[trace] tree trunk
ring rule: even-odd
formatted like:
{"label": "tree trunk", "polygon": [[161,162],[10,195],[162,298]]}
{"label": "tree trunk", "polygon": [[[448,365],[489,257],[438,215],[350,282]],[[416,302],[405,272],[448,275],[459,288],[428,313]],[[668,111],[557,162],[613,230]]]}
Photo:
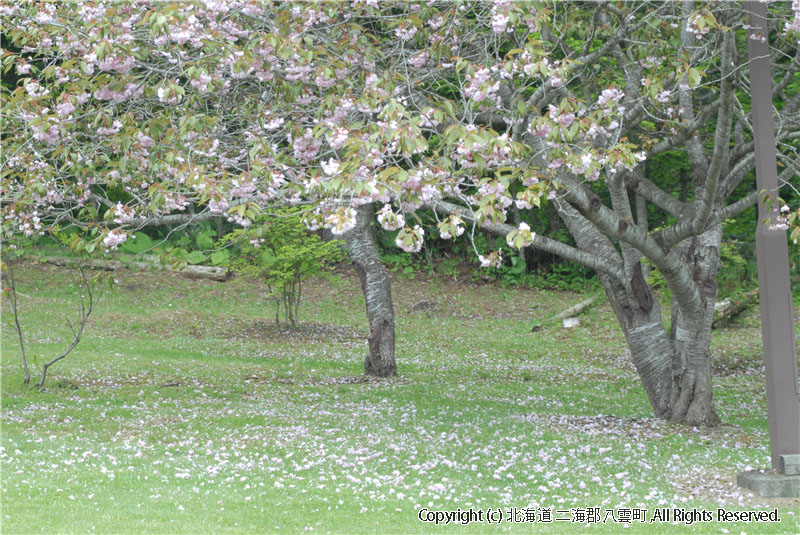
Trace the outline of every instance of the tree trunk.
{"label": "tree trunk", "polygon": [[714,409],[711,376],[711,364],[710,341],[717,291],[717,276],[720,265],[720,248],[722,233],[721,225],[717,225],[710,230],[679,245],[685,252],[686,261],[692,272],[692,277],[700,292],[702,306],[699,312],[693,313],[682,310],[678,304],[674,301],[670,336],[677,354],[676,364],[680,373],[676,375],[673,387],[672,413],[670,419],[695,424],[716,425],[719,421]]}
{"label": "tree trunk", "polygon": [[[649,232],[649,227],[647,203],[646,199],[641,194],[633,193],[635,199],[636,223],[644,232]],[[649,275],[649,265],[643,265],[643,277],[646,279]]]}
{"label": "tree trunk", "polygon": [[[632,359],[656,417],[692,425],[715,425],[719,423],[714,407],[711,379],[710,336],[716,290],[716,278],[719,265],[719,248],[722,229],[718,226],[702,235],[681,244],[695,282],[700,289],[704,305],[699,313],[688,314],[674,304],[670,333],[664,324],[659,303],[644,278],[640,261],[626,268],[625,280],[621,281],[604,274],[598,275],[624,334]],[[617,251],[608,239],[576,211],[565,203],[558,203],[560,215],[574,237],[579,248],[590,253],[621,260]]]}
{"label": "tree trunk", "polygon": [[370,329],[368,354],[365,360],[365,374],[382,377],[396,376],[394,318],[390,276],[380,260],[374,233],[371,224],[374,219],[374,211],[371,203],[357,206],[356,226],[344,235],[350,256],[358,272],[365,300]]}
{"label": "tree trunk", "polygon": [[719,421],[714,408],[711,380],[710,337],[713,302],[704,317],[696,317],[691,320],[673,316],[671,332],[667,331],[661,316],[660,305],[641,275],[641,268],[638,263],[630,283],[623,285],[604,281],[604,285],[626,339],[633,363],[639,375],[656,417],[692,425],[716,425]]}
{"label": "tree trunk", "polygon": [[688,265],[692,268],[693,278],[700,291],[703,304],[700,310],[693,313],[682,310],[674,299],[670,330],[668,334],[661,317],[660,307],[642,276],[638,267],[631,280],[630,287],[612,298],[612,305],[616,301],[615,310],[626,337],[633,360],[648,394],[656,416],[675,422],[712,426],[720,423],[714,408],[711,369],[710,337],[717,288],[716,279],[719,266],[719,246],[722,228],[717,227],[682,244]]}

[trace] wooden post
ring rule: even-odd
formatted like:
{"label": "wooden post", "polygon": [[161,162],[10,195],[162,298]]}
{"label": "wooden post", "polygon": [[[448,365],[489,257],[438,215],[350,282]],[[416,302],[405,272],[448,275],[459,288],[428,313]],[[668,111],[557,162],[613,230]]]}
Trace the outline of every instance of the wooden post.
{"label": "wooden post", "polygon": [[789,473],[784,466],[788,459],[796,459],[800,451],[800,412],[798,400],[797,365],[793,323],[793,307],[789,273],[788,250],[786,231],[772,228],[762,222],[768,218],[775,223],[778,215],[777,191],[779,186],[776,163],[776,145],[774,132],[771,87],[772,80],[768,36],[766,3],[747,0],[746,7],[750,14],[750,28],[748,32],[748,46],[757,186],[758,190],[774,197],[770,209],[763,202],[759,202],[759,221],[756,232],[757,260],[768,408],[772,469]]}

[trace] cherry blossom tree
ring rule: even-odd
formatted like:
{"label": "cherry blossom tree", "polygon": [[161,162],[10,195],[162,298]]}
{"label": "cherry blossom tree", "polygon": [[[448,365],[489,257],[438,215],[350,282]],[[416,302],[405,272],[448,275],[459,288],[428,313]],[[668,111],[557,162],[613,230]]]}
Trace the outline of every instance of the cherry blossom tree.
{"label": "cherry blossom tree", "polygon": [[[388,275],[377,260],[369,225],[399,230],[396,245],[408,252],[420,251],[425,237],[414,212],[427,207],[439,214],[441,237],[467,240],[478,227],[503,235],[514,248],[536,247],[596,270],[614,310],[655,414],[671,421],[715,425],[709,342],[723,221],[753,205],[760,195],[738,187],[754,167],[746,58],[747,20],[739,2],[581,2],[441,1],[275,2],[200,0],[180,3],[123,2],[10,5],[0,8],[5,45],[2,65],[16,77],[13,87],[4,87],[3,232],[29,235],[71,227],[87,231],[76,247],[113,250],[135,229],[148,224],[182,225],[221,216],[244,226],[274,205],[307,205],[306,225],[345,236],[360,273],[371,324],[370,353],[377,374],[394,374],[394,327]],[[771,5],[771,35],[773,59],[781,179],[787,183],[798,175],[800,1]],[[692,195],[688,201],[675,198],[647,172],[651,158],[670,152],[682,155],[691,162]],[[509,209],[535,209],[552,202],[576,241],[574,246],[539,236],[527,224],[506,224]],[[661,272],[674,297],[669,328],[643,272],[643,260]],[[653,206],[669,216],[669,225],[650,230],[646,214]],[[497,250],[480,259],[486,267],[503,262]],[[771,224],[790,225],[789,216]]]}

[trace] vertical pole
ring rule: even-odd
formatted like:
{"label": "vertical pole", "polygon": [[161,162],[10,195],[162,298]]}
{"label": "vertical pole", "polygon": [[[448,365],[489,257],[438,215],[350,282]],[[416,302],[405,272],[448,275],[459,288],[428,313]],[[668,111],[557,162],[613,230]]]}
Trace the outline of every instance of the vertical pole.
{"label": "vertical pole", "polygon": [[[797,363],[794,336],[793,316],[786,231],[773,229],[762,223],[767,217],[776,222],[778,214],[778,202],[773,202],[770,209],[759,201],[759,221],[756,232],[757,260],[761,317],[764,352],[772,467],[776,470],[781,470],[781,456],[800,455],[800,413],[798,397]],[[766,3],[748,0],[745,4],[750,16],[750,28],[748,32],[748,46],[757,185],[758,191],[765,191],[776,198],[778,187],[776,147],[772,113],[771,76]]]}

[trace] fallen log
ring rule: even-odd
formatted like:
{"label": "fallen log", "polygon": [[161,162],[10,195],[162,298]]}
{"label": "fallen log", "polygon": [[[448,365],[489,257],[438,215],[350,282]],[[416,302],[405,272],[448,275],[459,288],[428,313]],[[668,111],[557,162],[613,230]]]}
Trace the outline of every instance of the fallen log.
{"label": "fallen log", "polygon": [[[110,260],[90,259],[82,261],[83,265],[90,268],[111,271],[134,268],[139,269],[151,269],[164,267],[169,271],[173,271],[190,278],[215,280],[221,282],[228,280],[230,273],[226,268],[210,266],[188,265],[181,269],[177,270],[169,266],[163,266],[159,261],[153,261],[153,257],[145,259],[149,261],[136,261],[124,262],[117,260]],[[42,262],[60,266],[75,267],[79,262],[74,258],[39,256],[34,258]]]}
{"label": "fallen log", "polygon": [[[121,261],[113,260],[103,260],[87,259],[80,262],[86,267],[108,271],[117,271],[122,269],[126,266]],[[73,258],[65,257],[57,257],[35,256],[34,259],[44,263],[60,266],[69,267],[78,267],[79,261]]]}
{"label": "fallen log", "polygon": [[715,304],[714,317],[712,321],[712,328],[716,328],[725,324],[730,319],[736,316],[758,300],[758,287],[747,292],[736,299],[728,298],[721,301]]}
{"label": "fallen log", "polygon": [[[579,315],[597,301],[599,294],[596,294],[570,307],[546,320],[544,323],[548,323],[562,321],[562,328],[572,328],[580,325],[580,320],[577,316]],[[534,325],[530,332],[537,332],[542,329],[542,325]]]}
{"label": "fallen log", "polygon": [[196,265],[188,265],[178,272],[184,276],[191,278],[208,279],[214,280],[220,282],[225,282],[229,277],[229,273],[227,269],[219,267]]}
{"label": "fallen log", "polygon": [[579,315],[587,309],[598,299],[598,295],[596,294],[566,309],[548,320],[549,321],[556,321],[575,317]]}

